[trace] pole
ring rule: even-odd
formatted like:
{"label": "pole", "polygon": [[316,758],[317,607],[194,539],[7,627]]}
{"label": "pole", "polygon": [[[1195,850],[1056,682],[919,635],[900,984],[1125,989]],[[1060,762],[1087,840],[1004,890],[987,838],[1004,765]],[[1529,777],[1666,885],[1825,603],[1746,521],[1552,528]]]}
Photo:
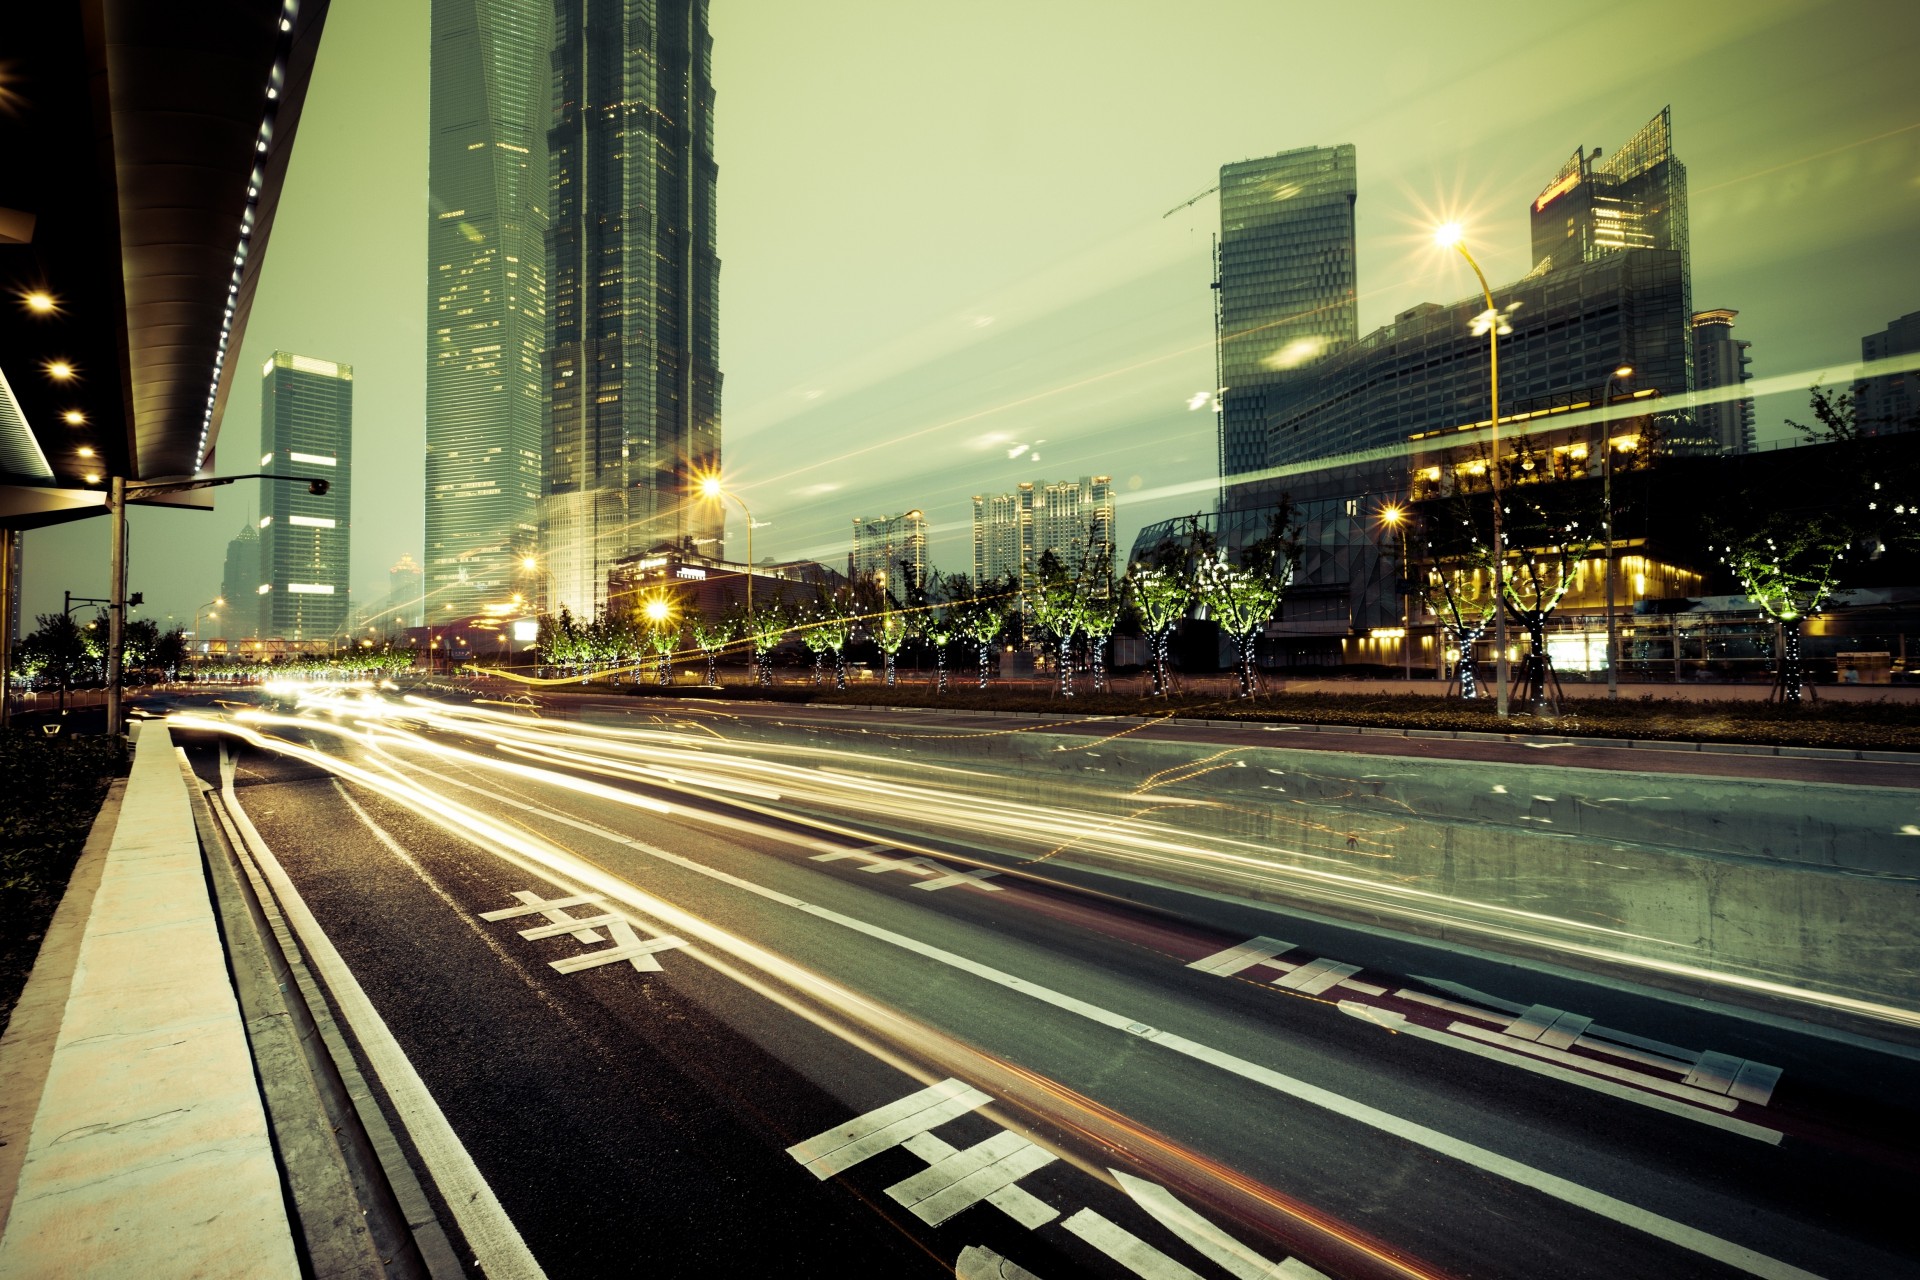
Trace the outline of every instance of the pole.
{"label": "pole", "polygon": [[1403,616],[1402,637],[1404,680],[1411,685],[1411,593],[1407,588],[1411,581],[1407,564],[1407,538],[1403,524],[1400,533],[1401,553],[1400,580],[1396,585],[1400,589]]}
{"label": "pole", "polygon": [[18,530],[8,527],[0,530],[0,730],[10,725],[12,640],[15,623],[12,601],[14,583],[13,578],[13,563],[19,535]]}
{"label": "pole", "polygon": [[1490,406],[1491,446],[1490,477],[1492,492],[1492,546],[1497,688],[1496,711],[1500,718],[1508,718],[1510,670],[1506,625],[1503,526],[1500,486],[1499,432],[1499,385],[1497,343],[1499,319],[1484,273],[1463,243],[1455,243],[1455,247],[1469,264],[1481,286],[1487,309],[1490,367]]}
{"label": "pole", "polygon": [[[1610,700],[1618,698],[1618,634],[1616,613],[1614,512],[1611,494],[1612,447],[1610,422],[1603,422],[1602,427],[1604,509],[1606,522],[1605,575],[1607,695]],[[1611,379],[1609,379],[1607,402],[1611,404]]]}
{"label": "pole", "polygon": [[109,596],[109,634],[107,660],[106,731],[110,737],[123,732],[121,684],[123,668],[124,619],[126,592],[126,482],[123,476],[112,476],[109,500],[111,519],[111,566]]}

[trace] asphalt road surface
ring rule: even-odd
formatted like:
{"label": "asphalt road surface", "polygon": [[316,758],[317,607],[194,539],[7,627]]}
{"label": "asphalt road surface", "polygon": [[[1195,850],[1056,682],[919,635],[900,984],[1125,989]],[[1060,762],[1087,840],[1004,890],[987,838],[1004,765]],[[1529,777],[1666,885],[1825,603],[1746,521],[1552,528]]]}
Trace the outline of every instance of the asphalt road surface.
{"label": "asphalt road surface", "polygon": [[[1612,1277],[1920,1275],[1908,1218],[1915,1184],[1914,1055],[1858,1039],[1263,905],[1086,871],[1047,857],[1063,830],[1112,823],[1064,794],[1037,805],[976,770],[829,751],[793,707],[763,716],[750,734],[634,703],[576,703],[563,719],[457,699],[402,702],[302,704],[291,694],[254,719],[206,706],[175,725],[202,776],[231,792],[412,1070],[411,1083],[363,1035],[360,1047],[478,1274],[835,1275],[1235,1276],[1384,1275]],[[928,722],[864,710],[812,713],[869,729]]]}

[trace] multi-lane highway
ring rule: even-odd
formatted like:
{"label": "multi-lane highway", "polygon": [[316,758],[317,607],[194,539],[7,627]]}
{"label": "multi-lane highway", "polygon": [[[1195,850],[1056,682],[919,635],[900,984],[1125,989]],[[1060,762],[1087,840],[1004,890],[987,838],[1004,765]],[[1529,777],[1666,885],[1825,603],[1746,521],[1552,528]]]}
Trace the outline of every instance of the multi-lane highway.
{"label": "multi-lane highway", "polygon": [[[1357,878],[1297,882],[1283,902],[1241,892],[1258,839],[1204,780],[1222,752],[1205,730],[1155,730],[1189,750],[1171,775],[1103,776],[1102,754],[1051,774],[981,747],[1021,728],[907,713],[565,699],[534,707],[398,690],[284,690],[256,705],[175,707],[174,731],[235,812],[455,1236],[487,1276],[654,1274],[1031,1275],[1886,1276],[1920,1273],[1905,1215],[1920,1164],[1910,1140],[1917,1057],[1849,1033],[1536,963],[1504,961],[1464,933],[1416,936],[1307,907],[1313,892],[1356,893]],[[1845,781],[1772,779],[1772,788],[1857,786],[1860,812],[1900,803],[1904,767],[1855,765]],[[1346,818],[1317,824],[1333,854],[1367,854]],[[1695,776],[1650,765],[1662,796],[1683,795]],[[1110,724],[1048,727],[1098,744],[1124,729]],[[1397,891],[1391,869],[1364,876],[1366,893]],[[1753,766],[1732,756],[1713,786]]]}

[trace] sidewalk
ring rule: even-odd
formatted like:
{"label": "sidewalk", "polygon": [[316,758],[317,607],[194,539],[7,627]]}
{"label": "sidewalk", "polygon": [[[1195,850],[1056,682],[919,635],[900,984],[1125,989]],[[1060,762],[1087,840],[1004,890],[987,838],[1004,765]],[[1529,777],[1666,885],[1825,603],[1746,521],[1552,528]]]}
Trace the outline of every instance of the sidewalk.
{"label": "sidewalk", "polygon": [[209,894],[189,798],[166,725],[151,720],[136,726],[136,750],[128,779],[104,849],[98,824],[47,939],[0,1052],[0,1138],[15,1160],[1,1163],[0,1277],[68,1275],[251,1277],[299,1275],[285,1199],[248,1044]]}

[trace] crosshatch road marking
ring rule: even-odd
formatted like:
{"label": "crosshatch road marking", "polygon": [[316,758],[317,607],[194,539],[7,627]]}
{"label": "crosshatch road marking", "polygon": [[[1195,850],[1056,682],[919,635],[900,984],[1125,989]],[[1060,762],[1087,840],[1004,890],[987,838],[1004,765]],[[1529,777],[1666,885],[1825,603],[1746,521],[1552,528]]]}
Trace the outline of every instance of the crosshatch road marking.
{"label": "crosshatch road marking", "polygon": [[567,915],[567,908],[604,904],[604,895],[577,895],[547,900],[528,890],[518,890],[512,895],[521,901],[521,906],[481,913],[479,918],[492,922],[541,914],[551,923],[518,931],[528,941],[565,935],[583,943],[608,941],[607,936],[598,931],[603,927],[611,937],[613,946],[548,963],[557,972],[568,974],[625,960],[639,972],[656,972],[662,970],[653,953],[687,945],[684,939],[670,935],[642,939],[625,919],[608,912],[584,918]]}
{"label": "crosshatch road marking", "polygon": [[857,850],[836,850],[812,856],[811,860],[825,862],[859,859],[868,864],[859,868],[862,872],[875,874],[896,871],[936,878],[915,884],[916,889],[935,891],[960,885],[968,885],[990,892],[1003,891],[1001,886],[985,883],[987,879],[1000,875],[998,871],[986,869],[962,870],[948,866],[930,857],[922,856],[890,857],[890,846],[873,845]]}

